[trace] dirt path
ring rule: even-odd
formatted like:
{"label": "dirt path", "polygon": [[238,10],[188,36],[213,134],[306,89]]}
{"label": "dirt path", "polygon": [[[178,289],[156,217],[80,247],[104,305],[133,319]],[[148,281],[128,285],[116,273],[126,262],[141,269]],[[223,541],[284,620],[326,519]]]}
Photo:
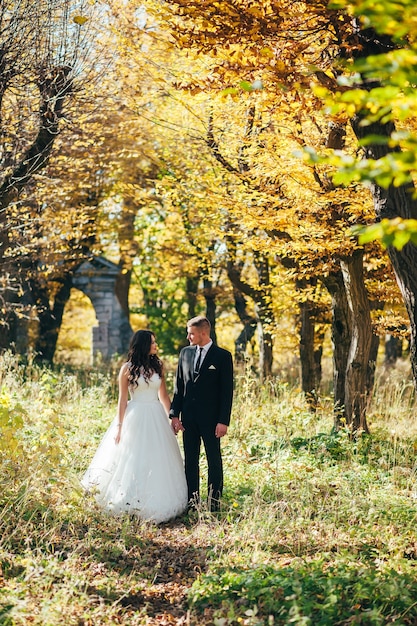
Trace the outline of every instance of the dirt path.
{"label": "dirt path", "polygon": [[174,522],[160,527],[150,527],[147,536],[143,536],[140,554],[140,577],[148,582],[139,590],[128,593],[120,599],[119,606],[123,608],[123,623],[129,624],[129,616],[134,619],[135,614],[146,611],[146,624],[153,625],[177,625],[197,623],[190,617],[188,598],[189,590],[200,573],[206,571],[207,561],[207,552],[210,547],[208,540],[209,528],[195,530],[192,526]]}

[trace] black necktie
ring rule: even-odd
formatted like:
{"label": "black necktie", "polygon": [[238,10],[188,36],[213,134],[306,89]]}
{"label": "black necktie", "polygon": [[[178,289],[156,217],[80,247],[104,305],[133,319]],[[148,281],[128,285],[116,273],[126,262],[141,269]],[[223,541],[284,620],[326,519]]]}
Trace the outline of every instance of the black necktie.
{"label": "black necktie", "polygon": [[199,347],[196,349],[199,350],[199,354],[198,354],[194,369],[194,377],[196,377],[199,373],[200,366],[201,364],[202,353],[202,349],[203,348]]}

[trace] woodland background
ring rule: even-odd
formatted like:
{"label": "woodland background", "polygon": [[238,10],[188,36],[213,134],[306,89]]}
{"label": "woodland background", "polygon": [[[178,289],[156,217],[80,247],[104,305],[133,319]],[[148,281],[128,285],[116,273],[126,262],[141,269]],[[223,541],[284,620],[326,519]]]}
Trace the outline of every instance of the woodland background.
{"label": "woodland background", "polygon": [[[301,363],[300,385],[314,408],[321,382],[321,357],[326,346],[333,360],[335,418],[366,432],[366,405],[371,391],[380,338],[390,337],[390,360],[408,343],[413,374],[416,379],[416,273],[413,219],[417,216],[413,191],[415,89],[415,17],[412,2],[253,2],[101,2],[52,0],[37,2],[2,3],[0,22],[3,45],[0,71],[2,116],[0,201],[1,207],[2,318],[0,344],[43,363],[86,359],[87,329],[94,322],[89,305],[71,287],[75,269],[93,255],[104,255],[120,267],[116,290],[120,305],[134,328],[149,326],[157,333],[162,355],[177,354],[184,341],[185,321],[199,311],[207,314],[226,347],[233,349],[237,363],[249,361],[262,380],[285,366]],[[359,243],[351,228],[376,221],[374,231]]]}
{"label": "woodland background", "polygon": [[[416,166],[417,9],[413,0],[293,1],[279,0],[131,1],[22,0],[0,2],[0,264],[0,431],[0,624],[14,625],[205,624],[212,626],[276,624],[416,624],[416,469],[415,382],[417,378],[417,207],[414,189]],[[185,320],[200,312],[212,319],[214,339],[235,353],[236,392],[231,429],[224,443],[226,484],[223,512],[215,519],[203,507],[194,515],[161,527],[125,518],[107,518],[79,488],[79,478],[115,411],[117,392],[115,381],[121,354],[106,362],[91,362],[91,328],[96,322],[91,304],[71,283],[81,262],[101,254],[120,266],[116,293],[133,329],[149,326],[156,332],[171,391],[177,352],[185,342]]]}

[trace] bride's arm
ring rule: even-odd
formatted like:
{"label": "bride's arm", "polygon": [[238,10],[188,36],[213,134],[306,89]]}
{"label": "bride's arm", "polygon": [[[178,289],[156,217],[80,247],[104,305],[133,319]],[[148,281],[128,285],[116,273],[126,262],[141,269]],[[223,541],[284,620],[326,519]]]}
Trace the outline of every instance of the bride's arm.
{"label": "bride's arm", "polygon": [[166,412],[167,416],[169,415],[169,412],[171,404],[167,389],[164,375],[162,375],[161,379],[161,383],[158,394],[161,402]]}
{"label": "bride's arm", "polygon": [[127,405],[128,397],[128,365],[126,362],[120,369],[118,380],[119,384],[118,413],[117,434],[115,438],[116,444],[120,442],[122,426],[125,413]]}

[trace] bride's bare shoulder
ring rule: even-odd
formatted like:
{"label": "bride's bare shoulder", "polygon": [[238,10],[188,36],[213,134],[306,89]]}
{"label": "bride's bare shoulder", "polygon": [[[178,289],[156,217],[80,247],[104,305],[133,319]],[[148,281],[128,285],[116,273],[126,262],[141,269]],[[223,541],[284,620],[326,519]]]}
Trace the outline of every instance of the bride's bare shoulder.
{"label": "bride's bare shoulder", "polygon": [[128,362],[123,363],[123,364],[120,369],[119,376],[126,376],[128,375],[130,363]]}

